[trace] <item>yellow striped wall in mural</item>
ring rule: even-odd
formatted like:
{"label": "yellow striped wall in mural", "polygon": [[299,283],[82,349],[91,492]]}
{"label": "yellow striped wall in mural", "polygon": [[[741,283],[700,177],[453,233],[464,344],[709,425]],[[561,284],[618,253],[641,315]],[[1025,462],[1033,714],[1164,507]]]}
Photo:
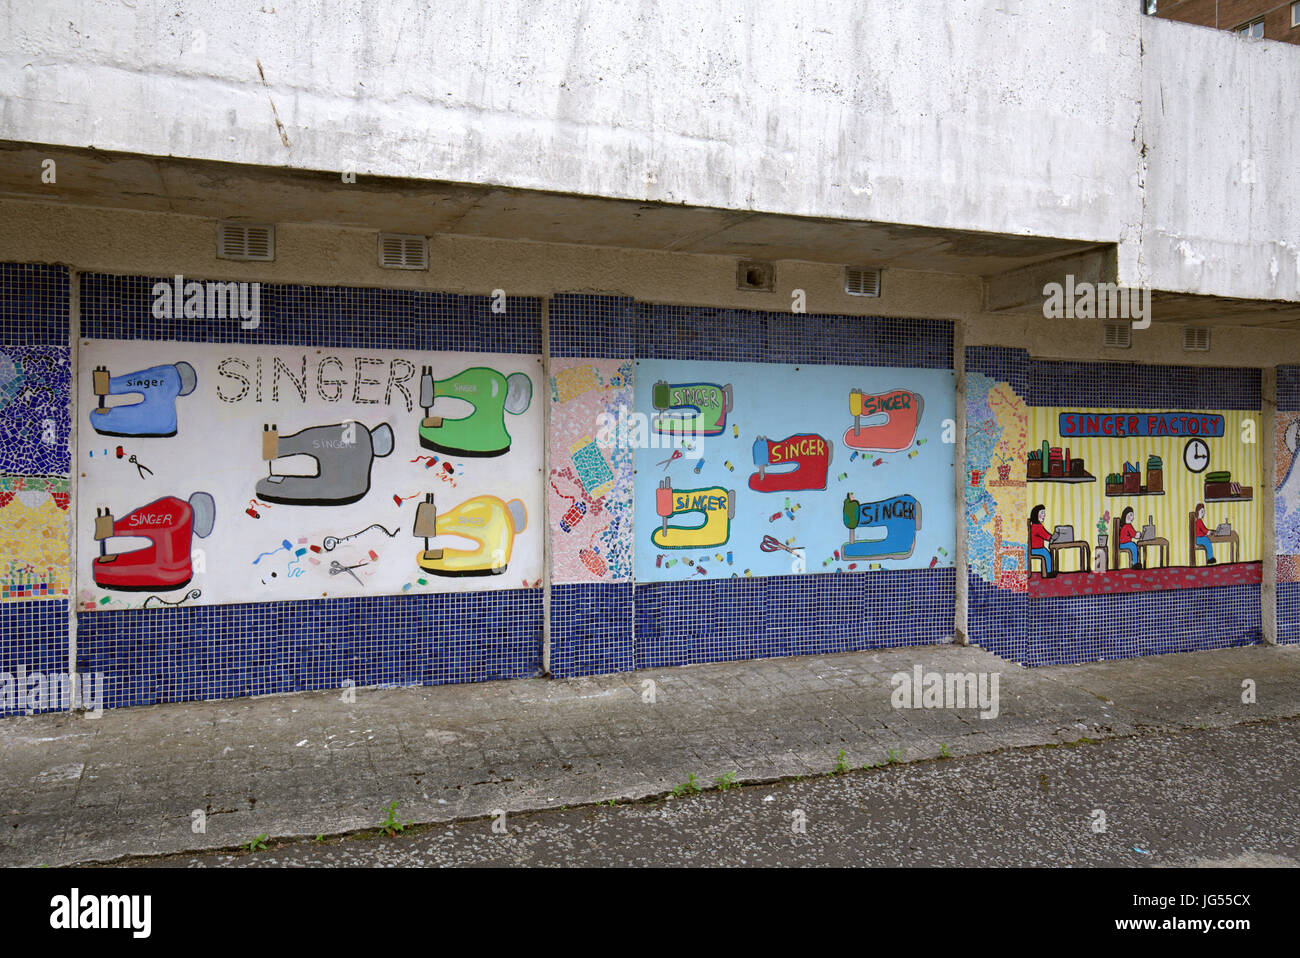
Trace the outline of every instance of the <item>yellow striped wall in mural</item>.
{"label": "yellow striped wall in mural", "polygon": [[[1187,437],[1151,437],[1061,438],[1058,427],[1060,413],[1133,413],[1129,410],[1082,407],[1030,407],[1028,451],[1039,448],[1045,439],[1050,446],[1069,447],[1071,457],[1084,459],[1084,469],[1096,479],[1095,483],[1029,482],[1027,488],[1028,508],[1042,502],[1046,507],[1046,528],[1072,524],[1077,538],[1096,545],[1098,521],[1106,511],[1115,519],[1130,505],[1135,511],[1133,523],[1139,533],[1149,516],[1153,517],[1158,535],[1170,539],[1170,565],[1188,564],[1188,515],[1204,498],[1204,480],[1207,473],[1228,470],[1234,483],[1253,488],[1253,498],[1250,502],[1206,503],[1206,525],[1212,529],[1226,519],[1240,536],[1240,561],[1253,562],[1261,560],[1261,455],[1258,412],[1248,411],[1194,410],[1224,417],[1224,437],[1204,438],[1209,450],[1209,465],[1200,473],[1191,472],[1183,462]],[[1125,461],[1137,464],[1146,483],[1147,459],[1153,454],[1162,458],[1164,495],[1105,495],[1105,477],[1111,473],[1122,473]],[[1074,569],[1073,558],[1065,557],[1066,569]],[[1225,549],[1219,557],[1225,563],[1229,558]],[[1113,524],[1108,520],[1105,527],[1109,535]]]}

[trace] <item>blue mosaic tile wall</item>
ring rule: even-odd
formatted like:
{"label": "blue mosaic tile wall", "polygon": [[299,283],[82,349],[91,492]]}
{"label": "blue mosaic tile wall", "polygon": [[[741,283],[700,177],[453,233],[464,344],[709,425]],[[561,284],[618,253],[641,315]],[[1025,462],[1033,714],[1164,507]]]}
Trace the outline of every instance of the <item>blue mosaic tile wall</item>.
{"label": "blue mosaic tile wall", "polygon": [[1300,411],[1300,365],[1285,365],[1277,367],[1276,376],[1277,407],[1279,411]]}
{"label": "blue mosaic tile wall", "polygon": [[1010,384],[1018,395],[1028,400],[1029,394],[1029,368],[1030,360],[1027,351],[1019,348],[983,345],[965,347],[965,372],[970,373],[980,373],[998,381]]}
{"label": "blue mosaic tile wall", "polygon": [[967,619],[967,633],[969,641],[1000,656],[1024,664],[1026,657],[1026,637],[1028,624],[1029,606],[1027,593],[998,588],[976,575],[968,574]]}
{"label": "blue mosaic tile wall", "polygon": [[1260,586],[1238,585],[1206,589],[1185,589],[1072,598],[1030,599],[1024,664],[1031,666],[1060,664],[1252,645],[1262,641]]}
{"label": "blue mosaic tile wall", "polygon": [[540,590],[506,590],[480,593],[444,593],[103,612],[79,617],[78,670],[104,674],[104,708],[345,687],[350,682],[357,687],[447,684],[534,676],[540,673],[542,594]]}
{"label": "blue mosaic tile wall", "polygon": [[631,582],[552,585],[551,597],[552,628],[550,669],[553,676],[568,677],[629,671],[638,667],[633,629],[634,613],[634,586]]}
{"label": "blue mosaic tile wall", "polygon": [[1027,400],[1034,406],[1082,406],[1143,408],[1166,407],[1180,410],[1186,408],[1256,410],[1261,409],[1261,369],[1229,367],[1190,367],[1113,362],[1085,362],[1029,360]]}
{"label": "blue mosaic tile wall", "polygon": [[[952,568],[665,583],[560,585],[552,589],[551,673],[565,676],[712,661],[817,653],[943,641],[951,639],[955,594]],[[549,307],[550,345],[553,357],[662,358],[809,364],[863,364],[951,369],[953,325],[946,321],[846,317],[648,304],[623,297],[583,294],[555,296]]]}
{"label": "blue mosaic tile wall", "polygon": [[0,716],[64,710],[64,702],[50,700],[31,708],[27,707],[30,685],[25,679],[38,672],[46,676],[53,674],[66,674],[68,669],[68,603],[66,599],[17,600],[0,603]]}
{"label": "blue mosaic tile wall", "polygon": [[1277,635],[1279,644],[1300,644],[1300,582],[1278,582],[1277,587]]}
{"label": "blue mosaic tile wall", "polygon": [[834,653],[868,649],[930,644],[952,641],[956,578],[952,568],[891,570],[868,573],[843,573],[637,584],[636,589],[636,668],[646,668],[767,657]]}
{"label": "blue mosaic tile wall", "polygon": [[[1300,582],[1278,582],[1277,587],[1277,632],[1279,644],[1300,644]],[[1277,407],[1280,412],[1300,412],[1300,365],[1286,365],[1277,367]]]}
{"label": "blue mosaic tile wall", "polygon": [[493,313],[489,297],[423,291],[261,284],[259,326],[245,330],[237,320],[184,318],[156,319],[151,313],[155,283],[171,283],[171,278],[85,274],[81,278],[81,337],[92,338],[317,346],[321,347],[480,351],[541,354],[540,299],[508,296],[504,314]]}
{"label": "blue mosaic tile wall", "polygon": [[[69,397],[70,393],[69,274],[63,267],[28,264],[0,263],[0,475],[11,477],[42,476],[67,477],[69,469]],[[27,687],[18,688],[20,674],[68,672],[68,604],[65,598],[35,598],[0,601],[0,716],[27,711],[17,698]],[[63,702],[39,702],[34,711],[59,710]],[[2,695],[8,687],[12,700]]]}
{"label": "blue mosaic tile wall", "polygon": [[[78,615],[78,669],[106,673],[106,707],[339,687],[346,680],[361,686],[464,682],[538,674],[541,662],[542,592],[523,590],[345,598],[153,610],[98,612]],[[263,284],[259,326],[244,330],[236,320],[155,319],[151,312],[154,284],[167,278],[86,274],[81,280],[82,337],[227,342],[346,347],[540,353],[540,300],[509,297],[505,314],[492,313],[490,298],[418,291]]]}
{"label": "blue mosaic tile wall", "polygon": [[664,305],[639,302],[623,297],[577,294],[554,296],[549,312],[551,356],[847,365],[854,364],[949,369],[953,367],[953,325],[950,321],[847,316]]}

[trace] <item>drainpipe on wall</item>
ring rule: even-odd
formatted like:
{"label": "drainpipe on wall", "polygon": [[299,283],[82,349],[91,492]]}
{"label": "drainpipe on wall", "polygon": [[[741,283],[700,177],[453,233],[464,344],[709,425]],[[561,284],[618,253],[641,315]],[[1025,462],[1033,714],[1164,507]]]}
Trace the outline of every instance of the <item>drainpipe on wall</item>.
{"label": "drainpipe on wall", "polygon": [[964,646],[969,645],[968,620],[967,532],[964,477],[966,472],[966,430],[967,426],[965,392],[966,378],[964,358],[965,320],[954,322],[953,343],[953,364],[955,380],[955,424],[954,473],[956,506],[955,511],[955,601],[953,638],[956,644]]}
{"label": "drainpipe on wall", "polygon": [[542,381],[539,385],[543,401],[543,457],[542,472],[543,512],[544,524],[542,529],[543,591],[542,675],[548,678],[551,674],[551,564],[550,532],[552,527],[551,506],[547,483],[551,468],[550,453],[551,419],[552,405],[549,392],[550,370],[549,306],[551,297],[547,296],[541,300],[541,325]]}
{"label": "drainpipe on wall", "polygon": [[1277,367],[1269,366],[1261,370],[1261,400],[1262,421],[1256,438],[1263,448],[1261,482],[1262,535],[1261,548],[1262,581],[1261,588],[1261,619],[1263,643],[1273,645],[1277,643],[1276,573],[1277,569],[1275,514],[1277,399]]}

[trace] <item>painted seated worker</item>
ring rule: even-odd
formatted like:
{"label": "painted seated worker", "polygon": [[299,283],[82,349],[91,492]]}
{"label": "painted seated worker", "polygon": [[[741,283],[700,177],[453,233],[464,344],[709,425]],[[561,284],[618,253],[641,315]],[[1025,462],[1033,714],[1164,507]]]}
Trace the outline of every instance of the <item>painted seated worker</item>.
{"label": "painted seated worker", "polygon": [[1207,566],[1216,564],[1213,545],[1209,537],[1210,531],[1205,522],[1206,508],[1204,503],[1198,503],[1195,512],[1195,545],[1205,550]]}
{"label": "painted seated worker", "polygon": [[1053,578],[1056,574],[1054,567],[1053,555],[1047,545],[1053,535],[1044,526],[1045,514],[1045,505],[1039,504],[1032,509],[1029,517],[1030,555],[1039,558],[1043,561],[1043,578]]}
{"label": "painted seated worker", "polygon": [[1119,540],[1119,549],[1130,556],[1130,568],[1140,571],[1143,567],[1140,550],[1137,545],[1138,533],[1133,524],[1134,510],[1131,506],[1123,510],[1120,521]]}

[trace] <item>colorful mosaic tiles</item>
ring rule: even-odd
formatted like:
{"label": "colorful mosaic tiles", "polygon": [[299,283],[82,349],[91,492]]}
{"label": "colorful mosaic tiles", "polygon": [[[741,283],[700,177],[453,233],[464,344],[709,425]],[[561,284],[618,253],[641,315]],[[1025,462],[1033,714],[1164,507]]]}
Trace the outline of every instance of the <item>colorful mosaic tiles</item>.
{"label": "colorful mosaic tiles", "polygon": [[69,587],[68,557],[69,553],[69,481],[66,477],[0,476],[0,600],[67,596]]}

